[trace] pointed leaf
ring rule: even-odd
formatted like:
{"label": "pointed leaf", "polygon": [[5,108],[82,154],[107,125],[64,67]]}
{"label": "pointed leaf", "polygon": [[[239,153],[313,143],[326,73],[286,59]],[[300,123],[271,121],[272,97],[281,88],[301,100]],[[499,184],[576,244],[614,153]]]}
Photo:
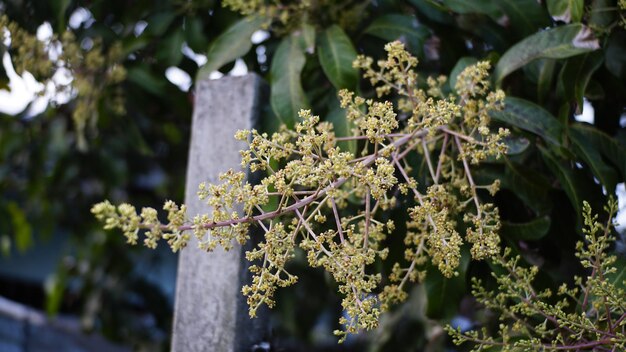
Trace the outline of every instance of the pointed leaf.
{"label": "pointed leaf", "polygon": [[610,162],[620,170],[622,179],[620,180],[625,182],[626,174],[626,147],[618,143],[616,139],[597,129],[587,125],[579,123],[572,125],[571,129],[576,131],[579,134],[583,136],[593,145],[598,148],[603,157]]}
{"label": "pointed leaf", "polygon": [[297,34],[293,34],[283,39],[277,49],[272,62],[270,71],[271,79],[271,89],[270,100],[272,108],[277,117],[289,127],[293,127],[300,109],[306,109],[309,105],[301,83],[301,72],[304,66],[306,60],[304,52],[305,48],[303,38]]}
{"label": "pointed leaf", "polygon": [[593,35],[589,28],[580,24],[571,24],[565,26],[557,27],[540,32],[524,39],[509,49],[500,59],[495,69],[494,76],[495,80],[498,84],[509,74],[536,59],[545,58],[562,59],[599,49],[599,45],[598,41]]}
{"label": "pointed leaf", "polygon": [[494,1],[502,10],[506,16],[507,27],[519,38],[525,37],[537,32],[538,30],[550,25],[549,15],[537,0],[496,0]]}
{"label": "pointed leaf", "polygon": [[23,210],[16,204],[16,203],[12,202],[7,205],[7,210],[11,218],[12,224],[13,236],[15,243],[17,249],[22,252],[29,248],[33,242],[32,234],[32,230],[29,222]]}
{"label": "pointed leaf", "polygon": [[580,22],[582,18],[584,7],[584,0],[547,0],[547,7],[549,12],[553,19],[557,21],[561,21],[566,23],[575,22]]}
{"label": "pointed leaf", "polygon": [[459,265],[456,270],[459,274],[449,279],[442,275],[436,267],[431,267],[428,271],[424,283],[428,299],[426,313],[428,317],[433,319],[450,318],[457,312],[458,305],[466,290],[466,277],[471,255],[464,246],[461,250],[461,257]]}
{"label": "pointed leaf", "polygon": [[449,78],[450,89],[454,89],[457,81],[458,75],[466,68],[477,63],[478,59],[471,57],[461,57],[457,62],[450,73]]}
{"label": "pointed leaf", "polygon": [[323,70],[330,81],[337,89],[348,88],[346,89],[354,90],[358,81],[358,73],[357,69],[353,68],[352,63],[356,58],[357,54],[350,39],[339,26],[334,25],[320,33],[318,52],[318,57]]}
{"label": "pointed leaf", "polygon": [[566,99],[576,102],[576,114],[582,114],[583,98],[588,84],[593,73],[599,68],[603,61],[603,53],[598,51],[577,56],[568,60],[561,71],[560,79]]}
{"label": "pointed leaf", "polygon": [[[347,137],[353,135],[352,130],[355,127],[353,123],[347,119],[346,114],[346,110],[340,107],[337,101],[331,108],[329,113],[325,120],[333,124],[334,131],[337,137]],[[342,151],[348,151],[355,155],[356,155],[357,144],[356,140],[352,140],[348,141],[340,141],[336,144],[341,148]]]}
{"label": "pointed leaf", "polygon": [[542,238],[547,234],[551,224],[551,220],[549,216],[544,216],[525,223],[514,223],[503,221],[501,233],[504,237],[514,240],[538,240]]}
{"label": "pointed leaf", "polygon": [[594,175],[606,189],[610,194],[614,193],[617,182],[617,174],[615,170],[604,162],[599,149],[599,145],[593,142],[593,140],[577,129],[573,128],[569,130],[569,134],[573,149],[576,155],[580,157],[591,169],[591,170]]}
{"label": "pointed leaf", "polygon": [[502,10],[498,7],[497,3],[491,0],[474,0],[470,1],[464,0],[443,0],[443,4],[447,7],[452,11],[461,14],[482,14],[487,15],[496,21],[503,15]]}
{"label": "pointed leaf", "polygon": [[209,46],[207,53],[207,63],[198,70],[198,77],[203,77],[220,68],[226,64],[246,54],[252,46],[251,37],[254,32],[261,27],[265,20],[258,15],[253,17],[247,17],[235,23],[218,36]]}
{"label": "pointed leaf", "polygon": [[424,41],[428,38],[430,34],[428,29],[420,24],[414,16],[410,15],[393,14],[389,14],[377,18],[365,29],[364,33],[389,41],[399,40],[405,43],[410,51],[415,52],[421,52]]}
{"label": "pointed leaf", "polygon": [[505,100],[505,108],[501,111],[493,112],[491,116],[497,120],[530,132],[542,137],[546,141],[556,145],[560,145],[561,136],[563,131],[563,126],[558,120],[547,111],[541,107],[533,103],[523,99],[508,96]]}

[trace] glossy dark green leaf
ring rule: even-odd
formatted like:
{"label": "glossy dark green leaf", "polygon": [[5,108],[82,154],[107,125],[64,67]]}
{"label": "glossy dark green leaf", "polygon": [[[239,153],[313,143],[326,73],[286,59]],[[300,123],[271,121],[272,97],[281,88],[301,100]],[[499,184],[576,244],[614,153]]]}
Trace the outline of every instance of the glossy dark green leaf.
{"label": "glossy dark green leaf", "polygon": [[614,192],[617,181],[617,174],[613,168],[606,164],[603,160],[600,152],[594,144],[583,135],[576,130],[572,129],[568,132],[571,140],[574,153],[588,165],[594,175],[610,194]]}
{"label": "glossy dark green leaf", "polygon": [[605,66],[612,74],[621,79],[626,80],[626,33],[623,31],[616,31],[611,34],[605,48]]}
{"label": "glossy dark green leaf", "polygon": [[12,203],[8,203],[6,208],[11,218],[14,242],[17,249],[22,252],[29,248],[33,243],[32,230],[29,222],[23,210],[15,203],[11,202]]}
{"label": "glossy dark green leaf", "polygon": [[127,80],[136,84],[144,89],[149,92],[158,96],[165,94],[166,85],[165,81],[161,77],[157,77],[149,71],[149,67],[139,66],[137,67],[132,67],[127,69]]}
{"label": "glossy dark green leaf", "polygon": [[532,171],[522,165],[513,162],[506,158],[504,158],[506,166],[504,175],[501,179],[501,187],[510,190],[529,207],[533,209],[535,213],[540,214],[547,212],[552,207],[548,194],[550,187],[549,183],[538,173]]}
{"label": "glossy dark green leaf", "polygon": [[580,22],[583,16],[584,4],[584,0],[546,0],[548,10],[553,19],[557,21],[561,21],[567,23],[576,22]]}
{"label": "glossy dark green leaf", "polygon": [[570,200],[571,204],[575,210],[577,215],[578,223],[577,227],[580,228],[582,223],[581,219],[582,209],[582,203],[585,199],[582,194],[583,194],[584,184],[579,173],[575,172],[570,167],[565,161],[561,160],[549,150],[540,146],[538,146],[544,161],[559,181],[561,187]]}
{"label": "glossy dark green leaf", "polygon": [[347,88],[345,89],[355,90],[358,80],[358,70],[351,65],[356,58],[357,54],[350,39],[339,26],[334,25],[320,33],[319,38],[318,53],[318,57],[322,68],[327,77],[337,89]]}
{"label": "glossy dark green leaf", "polygon": [[196,52],[203,52],[208,45],[208,41],[203,27],[203,23],[201,19],[197,17],[187,17],[185,20],[184,29],[186,41],[190,48]]}
{"label": "glossy dark green leaf", "polygon": [[316,30],[314,26],[307,23],[305,23],[302,27],[303,38],[305,43],[307,53],[313,53],[315,52],[316,40]]}
{"label": "glossy dark green leaf", "polygon": [[450,89],[454,89],[455,86],[457,81],[458,76],[463,70],[469,66],[476,64],[479,60],[473,57],[461,57],[454,67],[450,73],[449,77]]}
{"label": "glossy dark green leaf", "polygon": [[148,25],[145,30],[148,33],[156,37],[160,37],[165,33],[172,22],[176,17],[176,12],[161,12],[155,14],[147,19]]}
{"label": "glossy dark green leaf", "polygon": [[[622,181],[626,178],[626,149],[615,141],[615,140],[601,131],[589,126],[582,124],[574,124],[569,131],[570,137],[578,155],[591,167],[595,177],[599,179],[609,192],[613,191],[617,182]],[[615,168],[621,173],[621,180],[617,174]],[[608,165],[605,160],[613,165],[613,166]]]}
{"label": "glossy dark green leaf", "polygon": [[505,98],[505,108],[501,111],[493,112],[491,116],[497,120],[516,127],[533,133],[541,137],[548,142],[557,145],[561,144],[560,140],[563,132],[563,127],[559,121],[546,110],[536,104],[520,98],[510,97]]}
{"label": "glossy dark green leaf", "polygon": [[508,136],[502,141],[506,144],[507,148],[506,154],[510,156],[520,154],[526,151],[530,145],[530,141],[527,138],[515,136]]}
{"label": "glossy dark green leaf", "polygon": [[590,16],[589,25],[594,28],[598,28],[599,30],[603,30],[608,31],[613,24],[616,19],[617,12],[610,9],[615,6],[615,2],[612,0],[592,0],[591,8],[589,12]]}
{"label": "glossy dark green leaf", "polygon": [[582,114],[583,99],[588,84],[592,75],[601,65],[603,61],[603,57],[602,52],[597,51],[577,56],[569,59],[563,67],[560,77],[560,83],[562,85],[565,98],[576,103],[576,114]]}
{"label": "glossy dark green leaf", "polygon": [[389,41],[399,40],[405,43],[410,51],[416,52],[420,53],[423,43],[430,34],[428,29],[419,23],[415,17],[410,15],[392,14],[388,14],[377,18],[365,29],[364,33]]}
{"label": "glossy dark green leaf", "polygon": [[164,63],[165,65],[170,66],[175,66],[179,64],[183,56],[182,49],[185,39],[184,33],[180,28],[171,34],[161,43],[159,50],[157,54],[157,59]]}
{"label": "glossy dark green leaf", "polygon": [[553,85],[556,60],[552,59],[539,59],[531,62],[524,66],[523,69],[526,77],[531,81],[537,85],[537,99],[540,104],[548,98]]}
{"label": "glossy dark green leaf", "polygon": [[599,43],[589,28],[580,24],[571,24],[564,26],[558,27],[546,30],[530,36],[524,39],[509,49],[500,59],[495,69],[494,76],[495,81],[499,84],[507,75],[536,59],[544,58],[561,59],[570,57],[595,50],[599,48]]}
{"label": "glossy dark green leaf", "polygon": [[409,0],[409,2],[415,6],[420,14],[426,17],[432,21],[443,24],[450,25],[454,23],[454,19],[447,10],[445,6],[440,3],[435,1],[425,0]]}
{"label": "glossy dark green leaf", "polygon": [[498,0],[494,2],[502,9],[508,20],[507,28],[519,37],[527,36],[535,33],[539,30],[548,26],[550,23],[548,14],[541,4],[535,0]]}
{"label": "glossy dark green leaf", "polygon": [[304,52],[305,48],[304,42],[302,37],[296,34],[292,35],[283,39],[275,53],[271,66],[270,74],[271,76],[271,89],[270,100],[273,111],[280,120],[288,126],[292,127],[297,119],[299,110],[308,108],[309,104],[303,90],[301,79],[301,72],[304,66],[306,60]]}
{"label": "glossy dark green leaf", "polygon": [[503,220],[501,232],[502,236],[514,240],[539,240],[547,235],[551,224],[551,220],[549,216],[544,216],[525,223],[513,223]]}
{"label": "glossy dark green leaf", "polygon": [[[346,110],[340,107],[337,101],[332,107],[325,120],[333,124],[334,131],[337,137],[343,137],[352,136],[352,129],[354,128],[354,124],[346,118]],[[350,141],[340,141],[336,144],[341,148],[342,151],[348,151],[355,155],[357,150],[357,143],[354,139]]]}
{"label": "glossy dark green leaf", "polygon": [[503,15],[502,11],[498,5],[497,1],[489,0],[474,0],[470,1],[464,0],[442,0],[443,4],[449,9],[454,12],[461,14],[482,14],[486,15],[490,17],[496,21]]}
{"label": "glossy dark green leaf", "polygon": [[436,267],[431,267],[428,271],[424,283],[427,300],[426,315],[432,319],[451,318],[457,311],[458,305],[466,290],[467,271],[471,257],[468,249],[462,248],[460,263],[457,269],[458,275],[448,278],[444,276],[438,271]]}
{"label": "glossy dark green leaf", "polygon": [[246,54],[252,46],[251,37],[254,32],[259,29],[264,22],[264,18],[257,16],[247,17],[235,23],[219,35],[216,39],[211,42],[207,51],[207,63],[200,68],[197,77],[200,78],[210,74],[212,72],[217,70],[226,64]]}

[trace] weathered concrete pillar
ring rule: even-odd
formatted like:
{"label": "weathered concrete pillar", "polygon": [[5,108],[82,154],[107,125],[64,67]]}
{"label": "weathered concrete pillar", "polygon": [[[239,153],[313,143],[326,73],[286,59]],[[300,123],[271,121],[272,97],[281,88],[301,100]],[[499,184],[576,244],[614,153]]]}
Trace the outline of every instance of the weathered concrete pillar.
{"label": "weathered concrete pillar", "polygon": [[[250,278],[247,268],[249,264],[244,257],[245,248],[237,245],[233,250],[226,252],[220,248],[209,254],[197,248],[197,241],[195,237],[180,254],[176,291],[172,348],[173,352],[228,351],[253,351],[264,339],[267,325],[263,316],[252,320],[248,316],[246,303],[240,289]],[[197,82],[188,165],[185,202],[188,206],[188,214],[191,219],[195,214],[211,212],[209,207],[197,198],[198,185],[204,181],[218,183],[218,174],[231,168],[240,170],[240,150],[247,146],[233,137],[237,130],[254,128],[257,123],[264,88],[262,80],[257,75],[247,75],[242,77],[224,77],[218,80],[203,79]]]}

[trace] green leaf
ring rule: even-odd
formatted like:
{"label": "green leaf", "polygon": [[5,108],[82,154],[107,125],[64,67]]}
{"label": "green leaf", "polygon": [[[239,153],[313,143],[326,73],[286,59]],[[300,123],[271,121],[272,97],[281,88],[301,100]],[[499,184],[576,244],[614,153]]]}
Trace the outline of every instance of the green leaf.
{"label": "green leaf", "polygon": [[577,56],[568,60],[561,71],[560,80],[566,99],[570,101],[575,101],[576,105],[576,114],[582,114],[583,98],[588,84],[593,73],[599,68],[603,61],[603,53],[598,51]]}
{"label": "green leaf", "polygon": [[302,27],[303,36],[306,48],[307,53],[314,53],[315,51],[316,32],[315,27],[307,23],[305,23]]}
{"label": "green leaf", "polygon": [[537,32],[538,30],[550,25],[549,15],[537,0],[495,0],[494,2],[500,7],[505,14],[508,20],[508,24],[507,27],[520,38],[525,37]]}
{"label": "green leaf", "polygon": [[270,71],[271,81],[271,86],[270,101],[273,111],[280,120],[289,127],[293,127],[300,109],[305,109],[309,107],[301,82],[301,72],[304,66],[306,60],[304,52],[305,49],[302,37],[294,33],[290,36],[283,39],[277,49],[272,62]]}
{"label": "green leaf", "polygon": [[211,42],[207,51],[207,63],[199,69],[197,78],[201,78],[220,68],[226,64],[246,54],[252,47],[251,37],[254,32],[259,29],[265,21],[263,17],[257,16],[252,17],[247,17],[235,23],[227,29]]}
{"label": "green leaf", "polygon": [[13,235],[16,247],[21,253],[31,246],[33,242],[32,234],[32,230],[29,222],[25,214],[21,208],[16,204],[16,203],[12,202],[8,203],[6,208],[11,218],[12,224]]}
{"label": "green leaf", "polygon": [[507,147],[506,155],[515,155],[520,154],[527,150],[530,145],[530,141],[527,138],[514,136],[506,136],[503,141]]}
{"label": "green leaf", "polygon": [[161,96],[165,93],[166,85],[165,81],[159,77],[155,76],[151,71],[150,73],[149,67],[141,65],[143,66],[132,67],[127,69],[127,80],[136,84],[144,89],[149,92],[155,95]]}
{"label": "green leaf", "polygon": [[623,182],[626,177],[626,147],[619,143],[616,139],[597,129],[582,123],[578,123],[571,126],[571,130],[573,130],[577,133],[583,136],[593,145],[598,148],[603,157],[610,162],[620,170]]}
{"label": "green leaf", "polygon": [[531,62],[523,67],[525,75],[529,80],[537,85],[537,98],[540,105],[548,97],[549,97],[553,82],[556,60],[552,59],[539,59]]}
{"label": "green leaf", "polygon": [[542,58],[563,59],[598,49],[599,45],[598,41],[593,35],[589,28],[580,24],[572,24],[564,26],[557,27],[540,32],[524,39],[513,46],[501,57],[495,69],[494,75],[495,81],[499,84],[509,74],[534,60]]}
{"label": "green leaf", "polygon": [[397,14],[388,14],[377,18],[365,29],[364,33],[389,41],[399,40],[404,42],[409,50],[413,52],[421,52],[424,41],[428,38],[430,34],[428,29],[420,24],[414,16]]}
{"label": "green leaf", "polygon": [[182,59],[183,55],[182,51],[182,47],[185,40],[184,32],[180,28],[171,34],[161,43],[160,48],[157,54],[157,59],[163,62],[167,66],[175,66],[179,64]]}
{"label": "green leaf", "polygon": [[502,11],[498,6],[496,1],[490,0],[473,0],[469,1],[465,0],[443,0],[443,4],[447,7],[452,11],[461,14],[483,14],[488,16],[496,21],[503,15]]}
{"label": "green leaf", "polygon": [[614,23],[617,12],[611,9],[615,4],[614,0],[593,0],[591,5],[589,25],[593,28],[596,28],[601,31],[609,32]]}
{"label": "green leaf", "polygon": [[428,0],[410,0],[408,1],[417,8],[419,13],[425,16],[429,19],[435,22],[446,25],[454,25],[454,18],[447,10],[443,5],[436,1]]}
{"label": "green leaf", "polygon": [[539,174],[509,160],[509,158],[504,158],[506,166],[504,175],[501,179],[502,184],[502,188],[509,189],[528,206],[534,210],[538,214],[546,213],[552,206],[548,193],[550,187],[549,183]]}
{"label": "green leaf", "polygon": [[478,59],[471,57],[461,57],[458,61],[450,73],[449,78],[450,87],[453,91],[456,84],[458,76],[463,70],[469,66],[476,64],[478,61]]}
{"label": "green leaf", "polygon": [[[355,127],[353,123],[347,119],[346,114],[346,110],[340,107],[336,99],[326,118],[326,121],[332,123],[335,133],[336,137],[345,137],[352,136],[352,129]],[[341,148],[342,151],[348,151],[355,155],[357,150],[357,144],[356,140],[352,140],[348,141],[340,141],[336,144]]]}
{"label": "green leaf", "polygon": [[548,232],[551,224],[551,220],[549,216],[544,216],[525,223],[514,223],[503,221],[502,226],[501,233],[503,236],[513,240],[538,240],[544,237]]}
{"label": "green leaf", "polygon": [[188,16],[185,20],[184,30],[187,43],[191,49],[197,52],[203,52],[208,45],[207,40],[203,26],[203,22],[200,18]]}
{"label": "green leaf", "polygon": [[357,54],[350,39],[339,26],[334,25],[321,33],[319,37],[318,57],[323,70],[328,78],[334,86],[338,89],[346,88],[351,90],[355,90],[358,80],[358,70],[352,67],[352,62],[356,59]]}
{"label": "green leaf", "polygon": [[493,112],[491,115],[494,119],[530,132],[542,137],[546,141],[556,145],[560,145],[561,136],[563,132],[563,125],[553,116],[547,111],[541,107],[533,103],[523,99],[508,96],[505,100],[505,108],[501,111]]}
{"label": "green leaf", "polygon": [[626,33],[623,31],[616,31],[611,34],[605,47],[605,66],[612,74],[621,79],[626,80]]}
{"label": "green leaf", "polygon": [[[597,178],[610,194],[614,193],[618,178],[615,169],[604,162],[601,151],[602,145],[611,148],[611,151],[618,151],[618,149],[611,146],[610,142],[601,137],[601,132],[592,135],[590,131],[585,131],[579,127],[569,129],[569,134],[574,152],[578,156],[590,167],[593,174]],[[622,153],[617,154],[616,158],[623,158],[623,150],[621,150]],[[623,166],[623,160],[614,160],[621,161]]]}
{"label": "green leaf", "polygon": [[563,22],[567,23],[576,22],[580,22],[582,18],[584,9],[584,0],[547,0],[547,5],[548,11],[554,20]]}
{"label": "green leaf", "polygon": [[147,18],[148,25],[145,31],[150,34],[156,37],[162,36],[165,33],[172,22],[176,17],[176,12],[161,12],[153,15],[148,19]]}
{"label": "green leaf", "polygon": [[459,274],[451,278],[447,278],[442,275],[436,267],[429,268],[424,283],[427,300],[426,314],[430,319],[451,318],[457,311],[458,305],[466,290],[466,277],[470,259],[470,252],[462,246],[459,266],[456,270]]}
{"label": "green leaf", "polygon": [[581,228],[582,222],[581,218],[582,210],[582,203],[585,198],[581,195],[583,188],[584,190],[583,182],[579,173],[577,173],[570,169],[569,165],[563,161],[559,160],[551,151],[540,146],[538,146],[544,161],[559,181],[562,188],[570,200],[570,201],[576,212],[578,221],[577,228]]}

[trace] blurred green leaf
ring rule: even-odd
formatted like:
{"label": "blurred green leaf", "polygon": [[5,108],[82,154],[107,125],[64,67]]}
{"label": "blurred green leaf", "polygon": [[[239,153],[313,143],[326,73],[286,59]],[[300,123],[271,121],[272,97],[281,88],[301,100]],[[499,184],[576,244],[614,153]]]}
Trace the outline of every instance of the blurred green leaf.
{"label": "blurred green leaf", "polygon": [[163,35],[167,30],[170,25],[176,17],[176,12],[161,12],[155,14],[151,16],[147,19],[148,25],[145,30],[149,34],[155,37],[159,37]]}
{"label": "blurred green leaf", "polygon": [[52,0],[50,2],[52,9],[56,14],[57,25],[56,29],[60,34],[65,30],[66,26],[66,13],[69,6],[71,2],[70,0]]}
{"label": "blurred green leaf", "polygon": [[430,36],[429,30],[425,26],[421,25],[413,15],[390,14],[377,17],[363,32],[388,41],[400,40],[405,43],[410,51],[417,53],[421,53],[424,41]]}
{"label": "blurred green leaf", "polygon": [[580,22],[582,18],[584,9],[584,0],[546,0],[547,8],[549,12],[553,19],[557,21],[561,21],[567,23],[576,22]]}
{"label": "blurred green leaf", "polygon": [[501,232],[502,236],[514,240],[539,240],[547,235],[551,224],[551,220],[549,216],[544,216],[525,223],[513,223],[503,220]]}
{"label": "blurred green leaf", "polygon": [[529,169],[511,161],[509,158],[504,158],[506,166],[504,176],[501,177],[502,187],[510,190],[528,206],[534,210],[538,214],[544,213],[551,208],[552,205],[548,197],[548,193],[550,186],[544,178],[539,174],[530,170]]}
{"label": "blurred green leaf", "polygon": [[454,18],[450,15],[445,7],[440,3],[436,1],[426,0],[409,0],[409,2],[415,6],[418,10],[417,12],[422,15],[435,22],[442,24],[450,25],[454,23]]}
{"label": "blurred green leaf", "polygon": [[527,138],[515,136],[508,136],[502,141],[506,144],[507,148],[506,155],[515,155],[520,154],[527,150],[530,145],[530,141]]}
{"label": "blurred green leaf", "polygon": [[33,243],[32,230],[29,222],[23,210],[14,202],[11,202],[7,204],[6,208],[11,218],[14,242],[17,249],[22,252],[29,248]]}
{"label": "blurred green leaf", "polygon": [[306,60],[304,52],[304,41],[302,37],[296,34],[292,34],[282,40],[274,56],[270,70],[271,82],[271,87],[270,100],[272,108],[277,117],[289,127],[293,127],[300,109],[307,109],[309,105],[302,86],[301,79],[301,72],[304,66]]}
{"label": "blurred green leaf", "polygon": [[503,15],[502,10],[498,6],[497,1],[489,0],[474,0],[470,1],[464,0],[442,0],[443,4],[452,11],[461,14],[466,14],[470,13],[483,14],[487,15],[496,21]]}
{"label": "blurred green leaf", "polygon": [[538,146],[544,161],[559,181],[562,188],[570,200],[571,203],[576,212],[578,221],[577,228],[580,228],[582,224],[581,216],[582,212],[582,203],[585,199],[582,195],[582,191],[584,187],[579,173],[574,172],[565,161],[561,160],[549,150],[540,146]]}
{"label": "blurred green leaf", "polygon": [[144,66],[135,66],[127,69],[127,79],[132,82],[138,85],[147,91],[158,96],[161,96],[165,93],[166,85],[165,81],[159,77],[157,77],[149,71],[149,68]]}
{"label": "blurred green leaf", "polygon": [[158,52],[157,53],[157,59],[162,62],[167,66],[175,66],[179,64],[182,59],[183,55],[182,51],[182,47],[185,40],[184,32],[180,28],[169,35],[161,44]]}
{"label": "blurred green leaf", "polygon": [[3,234],[4,235],[0,235],[0,254],[5,257],[9,257],[11,250],[11,243],[12,243],[11,239],[9,235]]}
{"label": "blurred green leaf", "polygon": [[572,147],[575,154],[579,157],[590,167],[593,174],[606,189],[610,194],[614,193],[617,180],[617,175],[614,169],[605,163],[598,149],[596,149],[597,145],[594,144],[581,133],[574,129],[570,129],[569,132],[570,139],[572,142]]}
{"label": "blurred green leaf", "polygon": [[590,26],[599,30],[609,31],[615,19],[617,12],[612,10],[607,10],[615,6],[615,2],[612,0],[593,0],[591,5],[590,14],[589,24]]}
{"label": "blurred green leaf", "polygon": [[496,0],[495,3],[502,9],[506,16],[508,24],[505,26],[519,37],[528,36],[537,32],[538,30],[550,25],[549,16],[548,14],[541,4],[541,3],[535,0]]}
{"label": "blurred green leaf", "polygon": [[[352,136],[352,129],[354,128],[354,124],[346,118],[346,110],[340,107],[339,103],[333,103],[329,113],[325,120],[333,124],[334,131],[337,137],[343,137]],[[340,141],[336,144],[340,147],[342,151],[348,151],[355,155],[357,150],[357,143],[354,139],[349,141]]]}
{"label": "blurred green leaf", "polygon": [[453,91],[456,84],[458,76],[463,70],[469,66],[476,64],[478,61],[478,59],[473,57],[461,57],[458,61],[450,73],[449,78],[450,87]]}
{"label": "blurred green leaf", "polygon": [[580,24],[572,24],[554,28],[543,31],[528,37],[511,47],[500,59],[495,69],[494,75],[494,79],[498,84],[507,76],[514,71],[536,59],[543,58],[563,59],[598,49],[599,45],[598,41],[593,35],[589,28]]}
{"label": "blurred green leaf", "polygon": [[493,112],[491,115],[494,119],[530,132],[542,137],[546,141],[556,145],[560,145],[561,138],[563,131],[563,127],[559,121],[546,110],[536,104],[520,98],[510,97],[505,98],[505,108],[501,111]]}
{"label": "blurred green leaf", "polygon": [[572,125],[570,129],[583,136],[592,144],[598,148],[602,154],[602,156],[608,160],[619,169],[622,175],[622,182],[626,177],[626,146],[619,143],[616,139],[597,129],[581,123],[577,123]]}
{"label": "blurred green leaf", "polygon": [[560,84],[562,85],[565,96],[565,98],[576,103],[576,114],[581,114],[583,106],[583,99],[588,84],[592,75],[601,65],[603,61],[603,56],[601,52],[593,52],[577,56],[567,60],[566,64],[564,65],[560,75]]}
{"label": "blurred green leaf", "polygon": [[203,52],[208,45],[207,38],[204,31],[203,24],[202,20],[197,17],[186,17],[184,27],[185,37],[186,41],[190,48],[196,52]]}
{"label": "blurred green leaf", "polygon": [[621,79],[626,80],[626,33],[623,31],[616,31],[611,34],[605,48],[605,66],[612,74]]}
{"label": "blurred green leaf", "polygon": [[320,33],[319,37],[318,56],[321,66],[327,77],[337,89],[347,88],[345,89],[355,90],[358,82],[358,70],[352,66],[352,62],[356,59],[357,55],[350,39],[339,26],[334,25]]}
{"label": "blurred green leaf", "polygon": [[246,54],[252,47],[251,37],[253,33],[261,27],[265,20],[259,16],[252,16],[240,20],[221,33],[216,39],[211,42],[207,51],[207,63],[200,68],[197,75],[196,80],[200,79],[219,69],[226,64]]}
{"label": "blurred green leaf", "polygon": [[456,270],[459,274],[449,278],[444,277],[436,267],[432,267],[428,270],[424,283],[427,300],[426,315],[432,319],[448,319],[453,317],[458,312],[458,305],[466,290],[467,271],[471,257],[469,251],[462,246],[460,263]]}
{"label": "blurred green leaf", "polygon": [[305,23],[302,27],[303,36],[306,48],[307,53],[314,53],[315,51],[316,37],[316,31],[315,27],[307,23]]}

